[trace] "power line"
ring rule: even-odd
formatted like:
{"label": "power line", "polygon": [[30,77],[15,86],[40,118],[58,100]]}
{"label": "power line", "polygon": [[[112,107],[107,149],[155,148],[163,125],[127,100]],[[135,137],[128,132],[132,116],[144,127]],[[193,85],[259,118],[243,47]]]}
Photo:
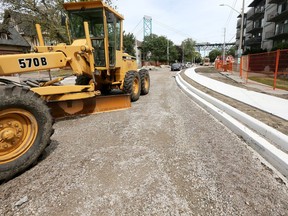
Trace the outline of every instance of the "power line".
{"label": "power line", "polygon": [[142,35],[143,31],[143,28],[142,28],[135,34],[134,34],[136,38],[138,37],[141,32]]}
{"label": "power line", "polygon": [[170,26],[166,24],[162,23],[157,20],[156,21],[153,17],[153,21],[160,26],[165,29],[175,33],[184,37],[192,38],[191,36],[185,33]]}
{"label": "power line", "polygon": [[233,8],[235,8],[235,6],[237,2],[237,0],[235,0],[231,9],[230,8],[230,12],[228,18],[227,18],[225,26],[229,26],[228,25],[230,22],[232,17],[233,11],[232,7]]}
{"label": "power line", "polygon": [[140,20],[136,26],[134,27],[132,31],[129,31],[133,33],[136,29],[142,22],[142,19],[140,19]]}

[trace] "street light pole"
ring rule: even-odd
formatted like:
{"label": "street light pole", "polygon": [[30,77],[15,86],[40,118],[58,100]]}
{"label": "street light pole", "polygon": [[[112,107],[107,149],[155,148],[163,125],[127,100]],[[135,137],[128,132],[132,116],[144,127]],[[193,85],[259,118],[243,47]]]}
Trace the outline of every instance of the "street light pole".
{"label": "street light pole", "polygon": [[169,39],[167,37],[167,62],[169,66]]}
{"label": "street light pole", "polygon": [[238,48],[238,57],[241,57],[242,53],[243,36],[244,32],[243,33],[244,29],[244,14],[245,0],[242,1],[242,6],[241,13],[234,8],[229,5],[225,4],[220,4],[220,6],[227,6],[238,13],[239,14],[241,14],[241,21],[240,36],[240,40]]}
{"label": "street light pole", "polygon": [[242,48],[243,38],[244,22],[244,12],[245,0],[243,0],[242,5],[241,17],[241,21],[240,36],[240,40],[238,50],[238,58],[241,57],[242,53]]}
{"label": "street light pole", "polygon": [[226,55],[225,51],[226,43],[225,45],[226,37],[226,28],[224,28],[224,36],[223,51],[223,58],[222,56],[223,60],[223,67],[226,67]]}

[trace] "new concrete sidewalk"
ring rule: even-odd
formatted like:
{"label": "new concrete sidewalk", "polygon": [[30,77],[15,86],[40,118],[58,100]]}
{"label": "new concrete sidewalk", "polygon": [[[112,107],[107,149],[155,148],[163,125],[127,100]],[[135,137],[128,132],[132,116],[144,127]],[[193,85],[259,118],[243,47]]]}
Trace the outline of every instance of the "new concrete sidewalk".
{"label": "new concrete sidewalk", "polygon": [[[226,84],[222,82],[200,75],[195,72],[195,68],[190,68],[185,71],[186,75],[198,83],[212,90],[247,104],[284,119],[288,121],[288,100],[258,92],[252,91],[245,89]],[[252,87],[263,88],[260,90],[264,92],[271,91],[275,91],[273,92],[275,95],[276,91],[282,94],[288,93],[287,91],[281,90],[272,90],[271,86],[269,89],[265,85],[261,86],[261,85],[254,83],[250,84],[255,86]],[[240,83],[240,78],[232,74],[223,74],[229,76],[236,81],[238,80]]]}
{"label": "new concrete sidewalk", "polygon": [[[200,106],[207,111],[236,134],[243,139],[258,153],[270,163],[266,164],[266,165],[275,171],[277,170],[284,176],[280,177],[288,183],[288,136],[282,133],[258,120],[215,98],[199,90],[188,83],[183,79],[179,73],[175,77],[176,81],[180,88]],[[238,100],[252,102],[258,105],[262,108],[266,106],[269,107],[265,102],[265,105],[261,104],[266,99],[271,101],[266,101],[273,107],[273,103],[278,103],[280,99],[281,103],[281,106],[287,107],[288,100],[282,99],[275,97],[271,97],[266,98],[267,95],[259,93],[255,94],[251,91],[249,91],[219,82],[195,73],[194,68],[186,70],[185,74],[197,82],[223,94],[228,95]],[[283,109],[279,112],[282,113]],[[271,111],[276,111],[272,109]]]}

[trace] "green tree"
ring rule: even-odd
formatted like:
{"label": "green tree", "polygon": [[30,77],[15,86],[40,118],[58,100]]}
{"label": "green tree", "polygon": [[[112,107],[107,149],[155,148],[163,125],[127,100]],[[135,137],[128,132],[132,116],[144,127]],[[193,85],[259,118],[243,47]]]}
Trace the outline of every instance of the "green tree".
{"label": "green tree", "polygon": [[169,41],[166,37],[162,36],[160,36],[155,40],[157,41],[155,41],[157,45],[154,49],[154,53],[156,58],[155,60],[157,60],[161,62],[166,62],[167,60],[167,53],[168,41]]}
{"label": "green tree", "polygon": [[213,50],[209,52],[209,56],[210,62],[214,62],[217,56],[221,56],[222,55],[222,51],[218,49],[213,49]]}
{"label": "green tree", "polygon": [[198,52],[194,52],[194,57],[195,63],[200,63],[202,61],[202,57],[200,53]]}
{"label": "green tree", "polygon": [[134,47],[135,45],[135,41],[136,39],[134,35],[132,34],[134,33],[130,33],[126,34],[124,31],[123,36],[123,41],[124,51],[129,54],[133,56],[135,56],[136,55]]}
{"label": "green tree", "polygon": [[177,46],[175,45],[174,44],[170,39],[169,42],[169,60],[168,64],[172,63],[173,62],[178,61],[179,57],[179,53],[177,49]]}
{"label": "green tree", "polygon": [[142,44],[142,48],[144,56],[145,59],[145,56],[147,60],[150,60],[158,62],[167,62],[167,48],[169,44],[169,53],[171,53],[171,59],[175,58],[176,54],[176,49],[172,46],[174,45],[172,41],[163,36],[158,36],[154,34],[152,34],[150,35],[145,37]]}
{"label": "green tree", "polygon": [[234,57],[235,57],[235,53],[237,49],[237,47],[236,46],[232,46],[227,52],[226,55],[230,55]]}
{"label": "green tree", "polygon": [[38,22],[42,27],[43,31],[49,32],[49,36],[50,40],[54,40],[64,42],[62,41],[67,41],[65,27],[61,26],[61,17],[63,13],[62,5],[64,1],[62,0],[20,0],[22,1],[16,0],[2,0],[2,5],[10,11],[17,12],[21,16],[20,19],[17,19],[18,23],[15,23],[16,26],[24,22],[30,21],[31,25],[35,28],[33,25]]}
{"label": "green tree", "polygon": [[279,42],[281,43],[277,43],[276,46],[275,44],[271,51],[275,51],[279,49],[288,49],[288,42]]}
{"label": "green tree", "polygon": [[184,62],[191,62],[194,56],[195,52],[195,46],[196,42],[191,38],[188,38],[184,40],[181,44],[182,50],[184,50]]}
{"label": "green tree", "polygon": [[[104,2],[109,5],[115,8],[116,6],[115,7],[115,2],[112,0],[105,0]],[[90,1],[92,0],[63,0],[63,2],[81,2]]]}
{"label": "green tree", "polygon": [[[41,26],[44,33],[47,33],[47,37],[52,41],[61,42],[68,42],[67,36],[66,27],[61,25],[61,18],[65,13],[62,6],[64,2],[77,2],[74,0],[30,0],[2,0],[2,8],[3,8],[11,12],[19,14],[21,17],[16,21],[19,22],[14,25],[19,25],[23,23],[23,22],[30,23],[30,29],[35,29],[35,23],[39,23]],[[114,0],[106,0],[105,2],[113,7]]]}

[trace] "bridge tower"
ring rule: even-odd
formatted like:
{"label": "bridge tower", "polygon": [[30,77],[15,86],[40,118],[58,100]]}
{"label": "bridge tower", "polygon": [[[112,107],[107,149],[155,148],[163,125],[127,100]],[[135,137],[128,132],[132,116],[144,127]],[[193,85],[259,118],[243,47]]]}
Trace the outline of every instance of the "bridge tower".
{"label": "bridge tower", "polygon": [[152,33],[152,17],[148,16],[145,15],[143,19],[143,29],[144,37],[147,36],[151,35]]}

